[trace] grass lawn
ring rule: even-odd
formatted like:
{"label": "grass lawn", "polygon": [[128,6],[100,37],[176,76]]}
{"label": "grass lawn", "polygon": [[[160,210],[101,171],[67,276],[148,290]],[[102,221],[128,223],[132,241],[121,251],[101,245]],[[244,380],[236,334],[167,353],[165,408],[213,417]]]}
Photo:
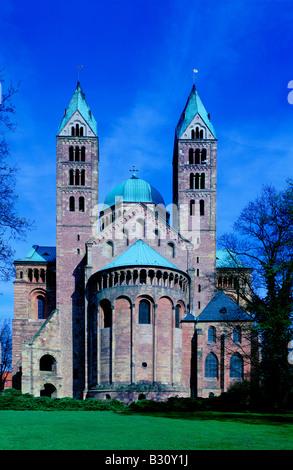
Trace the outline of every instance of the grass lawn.
{"label": "grass lawn", "polygon": [[0,450],[211,450],[293,450],[293,416],[278,416],[239,414],[209,413],[200,412],[196,413],[173,413],[168,417],[139,414],[120,413],[109,411],[0,411]]}

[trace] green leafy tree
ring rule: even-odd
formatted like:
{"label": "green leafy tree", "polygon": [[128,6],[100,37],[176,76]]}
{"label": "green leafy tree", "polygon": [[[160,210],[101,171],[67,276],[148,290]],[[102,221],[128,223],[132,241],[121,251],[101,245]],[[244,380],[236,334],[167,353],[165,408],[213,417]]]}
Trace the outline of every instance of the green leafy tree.
{"label": "green leafy tree", "polygon": [[220,241],[223,246],[242,258],[245,264],[253,267],[253,275],[250,282],[243,290],[239,289],[239,294],[245,301],[256,323],[256,327],[259,334],[261,350],[260,373],[261,383],[271,403],[277,406],[285,406],[293,390],[293,379],[292,366],[288,361],[288,343],[293,338],[292,321],[293,246],[293,181],[289,180],[285,189],[279,192],[273,186],[264,186],[259,197],[244,208],[234,226],[234,233],[222,236]]}

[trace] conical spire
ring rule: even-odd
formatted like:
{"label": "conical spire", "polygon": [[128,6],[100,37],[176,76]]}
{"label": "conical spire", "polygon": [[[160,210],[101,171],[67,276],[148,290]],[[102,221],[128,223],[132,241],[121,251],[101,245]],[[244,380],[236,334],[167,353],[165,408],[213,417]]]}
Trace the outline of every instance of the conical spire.
{"label": "conical spire", "polygon": [[211,122],[209,115],[206,110],[200,98],[195,85],[193,86],[184,109],[176,127],[176,137],[179,138],[183,133],[196,115],[198,113],[214,137],[216,137],[215,131]]}
{"label": "conical spire", "polygon": [[87,103],[85,95],[81,87],[80,82],[77,82],[77,85],[75,91],[67,109],[66,109],[63,117],[59,126],[58,132],[59,134],[62,129],[77,110],[81,114],[96,136],[97,134],[97,123]]}

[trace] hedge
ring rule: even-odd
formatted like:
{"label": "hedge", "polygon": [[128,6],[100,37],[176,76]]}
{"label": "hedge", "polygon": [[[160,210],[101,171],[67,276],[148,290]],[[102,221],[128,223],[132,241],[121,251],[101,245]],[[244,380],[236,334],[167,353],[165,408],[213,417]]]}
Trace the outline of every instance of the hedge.
{"label": "hedge", "polygon": [[68,397],[64,398],[35,397],[27,393],[23,394],[19,391],[14,389],[7,389],[0,394],[0,410],[32,410],[61,411],[66,410],[101,411],[119,411],[152,412],[156,411],[160,412],[171,411],[193,411],[206,410],[210,409],[209,404],[209,399],[201,399],[174,397],[169,398],[167,401],[159,401],[143,399],[132,403],[128,406],[116,399],[103,400],[93,399],[80,400]]}
{"label": "hedge", "polygon": [[104,410],[121,411],[127,407],[123,403],[115,399],[105,401],[94,399],[80,400],[68,397],[64,398],[35,397],[29,394],[23,394],[19,391],[14,389],[6,389],[0,396],[0,410],[30,410],[61,411],[70,410],[75,411],[79,410],[84,411],[102,411]]}
{"label": "hedge", "polygon": [[[170,398],[165,401],[159,401],[144,399],[136,401],[128,405],[128,406],[116,399],[101,400],[97,399],[92,399],[80,400],[73,398],[61,398],[35,397],[27,393],[23,394],[19,391],[14,389],[7,389],[0,393],[0,410],[28,410],[63,411],[67,410],[96,411],[116,411],[139,412],[186,412],[209,411],[230,411],[235,412],[254,411],[267,412],[272,411],[270,404],[266,402],[264,394],[257,391],[252,390],[249,383],[244,381],[233,386],[226,392],[218,396],[212,396],[209,398],[185,398],[176,396]],[[293,405],[293,401],[283,411],[288,411],[292,412]]]}

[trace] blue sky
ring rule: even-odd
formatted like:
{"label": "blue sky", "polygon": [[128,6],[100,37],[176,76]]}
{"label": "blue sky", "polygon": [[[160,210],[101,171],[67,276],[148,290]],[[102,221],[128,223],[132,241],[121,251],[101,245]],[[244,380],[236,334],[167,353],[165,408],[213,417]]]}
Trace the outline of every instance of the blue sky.
{"label": "blue sky", "polygon": [[[23,256],[33,244],[55,245],[55,201],[56,135],[59,123],[76,87],[78,65],[83,65],[79,80],[98,124],[100,147],[100,198],[101,202],[112,187],[128,177],[133,164],[139,169],[138,176],[147,180],[161,192],[167,204],[172,203],[172,157],[175,126],[184,107],[193,83],[193,69],[197,68],[196,86],[216,130],[218,141],[218,234],[231,230],[233,223],[244,206],[258,195],[262,185],[270,183],[281,189],[292,174],[293,136],[293,106],[288,101],[288,82],[293,79],[292,45],[293,41],[293,2],[284,0],[230,0],[224,1],[204,0],[147,0],[100,0],[84,2],[69,0],[44,2],[36,1],[7,0],[1,3],[0,28],[0,67],[5,73],[4,89],[11,82],[15,85],[21,82],[19,92],[15,98],[17,130],[8,136],[12,162],[19,167],[16,190],[19,197],[18,206],[20,215],[35,220],[37,229],[29,233],[25,243],[14,243],[15,258]],[[0,319],[13,317],[13,282],[0,284]]]}

